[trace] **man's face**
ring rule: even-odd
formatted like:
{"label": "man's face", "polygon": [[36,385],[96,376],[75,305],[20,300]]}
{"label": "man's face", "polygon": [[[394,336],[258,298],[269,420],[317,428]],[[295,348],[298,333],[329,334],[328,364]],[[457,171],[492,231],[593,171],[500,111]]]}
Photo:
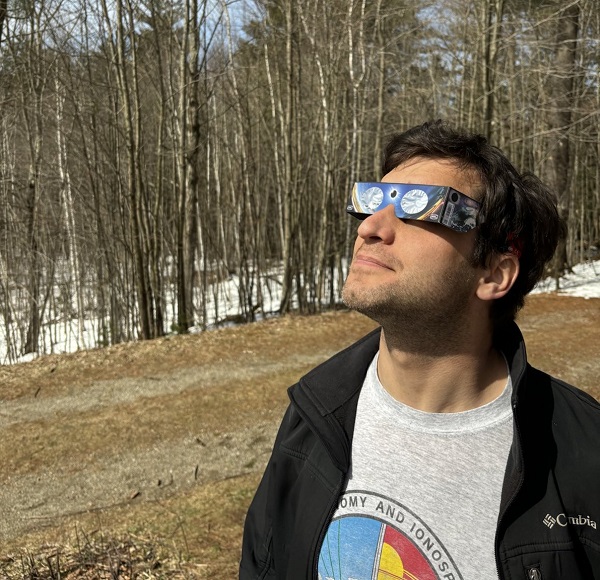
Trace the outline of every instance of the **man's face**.
{"label": "man's face", "polygon": [[[470,263],[475,241],[475,231],[459,233],[442,225],[413,220],[401,220],[395,216],[393,207],[389,206],[363,220],[359,225],[352,264],[341,296],[347,306],[365,314],[378,322],[385,328],[399,327],[412,333],[423,333],[426,340],[444,338],[468,315],[469,307],[475,298],[478,271]],[[473,173],[462,170],[450,161],[417,157],[399,166],[382,178],[383,182],[449,186],[475,199],[479,197],[477,190],[480,185]]]}

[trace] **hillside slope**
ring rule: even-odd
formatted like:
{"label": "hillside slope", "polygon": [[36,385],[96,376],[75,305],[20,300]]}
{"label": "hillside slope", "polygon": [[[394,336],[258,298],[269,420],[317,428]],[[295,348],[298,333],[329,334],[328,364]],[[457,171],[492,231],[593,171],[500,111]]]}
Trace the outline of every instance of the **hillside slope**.
{"label": "hillside slope", "polygon": [[[339,311],[311,317],[293,316],[196,335],[178,336],[67,355],[45,357],[30,363],[0,368],[0,465],[0,558],[19,549],[73,542],[73,533],[131,533],[167,541],[182,558],[204,565],[206,577],[220,578],[235,572],[243,515],[269,454],[278,423],[287,403],[286,388],[306,371],[374,327],[374,323],[355,313]],[[597,346],[600,342],[600,301],[541,295],[532,297],[520,319],[532,363],[600,397]]]}

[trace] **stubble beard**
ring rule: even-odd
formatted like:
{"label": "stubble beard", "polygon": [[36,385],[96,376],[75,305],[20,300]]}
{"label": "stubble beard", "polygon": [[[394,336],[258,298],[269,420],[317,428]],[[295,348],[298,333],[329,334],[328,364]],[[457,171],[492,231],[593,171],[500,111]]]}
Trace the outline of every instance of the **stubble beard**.
{"label": "stubble beard", "polygon": [[384,331],[387,345],[409,352],[448,354],[456,351],[462,343],[462,338],[467,330],[469,303],[473,295],[473,284],[476,273],[465,263],[462,267],[450,272],[442,279],[424,276],[417,280],[399,280],[398,284],[393,286],[389,284],[370,288],[361,285],[360,279],[353,279],[352,272],[346,281],[342,293],[342,300],[347,307],[363,314],[380,324]]}

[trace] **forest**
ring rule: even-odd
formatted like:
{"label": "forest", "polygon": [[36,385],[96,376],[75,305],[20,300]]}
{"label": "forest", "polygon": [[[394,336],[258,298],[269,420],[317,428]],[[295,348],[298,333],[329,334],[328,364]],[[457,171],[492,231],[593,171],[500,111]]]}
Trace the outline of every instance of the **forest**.
{"label": "forest", "polygon": [[556,193],[570,232],[552,267],[555,277],[575,263],[597,256],[600,239],[600,81],[600,3],[593,0],[43,0],[0,0],[0,340],[4,345],[1,363],[12,362],[27,353],[53,353],[60,334],[71,334],[82,348],[205,328],[225,320],[219,306],[225,286],[235,282],[238,321],[251,321],[272,313],[315,313],[337,305],[356,229],[345,211],[346,199],[354,181],[378,181],[382,148],[391,134],[437,117],[483,134],[506,153],[519,169],[536,172]]}

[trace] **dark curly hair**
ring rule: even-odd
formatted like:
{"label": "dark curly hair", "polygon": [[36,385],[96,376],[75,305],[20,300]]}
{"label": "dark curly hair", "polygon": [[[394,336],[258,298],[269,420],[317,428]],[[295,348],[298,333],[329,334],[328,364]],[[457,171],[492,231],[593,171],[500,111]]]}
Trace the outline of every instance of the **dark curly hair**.
{"label": "dark curly hair", "polygon": [[474,266],[486,266],[493,254],[506,252],[511,245],[517,245],[521,253],[519,275],[510,291],[503,297],[494,302],[491,313],[493,320],[497,325],[514,319],[518,310],[523,306],[524,298],[541,278],[545,268],[553,256],[559,241],[566,233],[566,227],[558,212],[556,196],[534,175],[527,172],[520,174],[499,149],[491,145],[485,137],[450,127],[446,122],[439,120],[424,123],[405,132],[392,136],[384,152],[382,170],[384,175],[411,158],[422,157],[454,161],[460,169],[473,172],[478,176],[481,187],[475,189],[480,196],[479,200],[482,204],[478,219],[477,236],[472,262]]}

